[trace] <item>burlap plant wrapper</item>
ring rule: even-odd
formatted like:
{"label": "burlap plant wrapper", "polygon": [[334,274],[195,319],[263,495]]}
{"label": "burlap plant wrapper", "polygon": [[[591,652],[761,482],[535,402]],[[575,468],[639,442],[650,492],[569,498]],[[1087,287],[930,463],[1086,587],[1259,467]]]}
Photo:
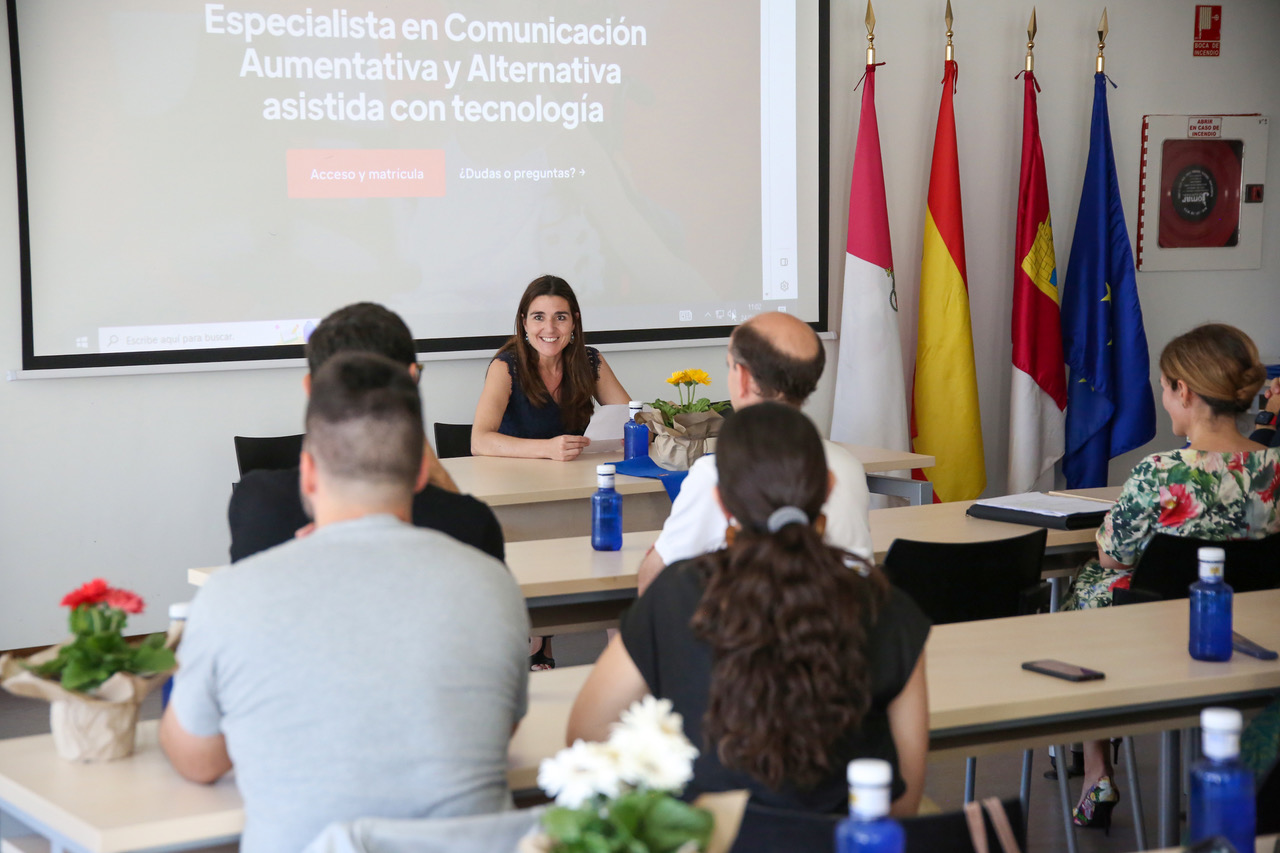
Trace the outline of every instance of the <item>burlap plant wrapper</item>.
{"label": "burlap plant wrapper", "polygon": [[67,691],[56,681],[43,678],[28,670],[25,665],[37,666],[56,657],[63,644],[58,644],[21,660],[8,654],[0,656],[0,687],[15,695],[50,701],[50,719],[55,748],[60,756],[70,761],[87,762],[107,761],[125,757],[133,753],[140,702],[154,689],[163,684],[173,670],[148,676],[117,672],[90,693]]}
{"label": "burlap plant wrapper", "polygon": [[[714,822],[711,836],[704,853],[728,853],[735,842],[750,793],[744,789],[724,792],[702,794],[693,801],[692,805],[710,812]],[[538,827],[520,840],[516,853],[554,853],[553,842]],[[686,845],[694,853],[697,849],[692,841]]]}
{"label": "burlap plant wrapper", "polygon": [[723,423],[723,417],[719,412],[678,413],[673,419],[675,426],[667,427],[660,412],[641,412],[637,417],[637,421],[646,425],[654,437],[650,447],[650,457],[659,466],[667,470],[686,470],[702,455],[714,452],[717,435]]}

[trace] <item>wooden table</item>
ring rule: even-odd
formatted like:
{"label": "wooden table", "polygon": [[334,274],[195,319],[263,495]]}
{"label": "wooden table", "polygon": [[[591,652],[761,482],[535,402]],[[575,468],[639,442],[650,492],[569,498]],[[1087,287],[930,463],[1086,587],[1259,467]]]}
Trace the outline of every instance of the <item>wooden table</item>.
{"label": "wooden table", "polygon": [[[1225,663],[1198,663],[1187,656],[1187,603],[1180,601],[936,626],[927,645],[930,710],[931,755],[938,757],[976,754],[1197,725],[1199,711],[1209,704],[1258,707],[1280,689],[1280,661],[1265,662],[1239,655]],[[73,765],[55,757],[50,735],[0,741],[0,808],[71,844],[71,849],[107,853],[144,847],[165,848],[223,839],[238,834],[243,819],[238,794],[228,780],[210,787],[186,783],[169,767],[155,745],[155,723],[140,726],[140,751],[130,759],[98,765]],[[538,762],[563,746],[569,710],[591,667],[570,667],[530,675],[530,711],[511,742],[509,779],[515,791],[535,787]],[[1280,648],[1280,591],[1237,595],[1235,627],[1266,647]],[[1107,672],[1105,681],[1071,683],[1020,670],[1021,661],[1053,657]],[[1161,813],[1177,822],[1177,809],[1165,798]],[[1067,798],[1067,782],[1063,777],[1059,797]]]}
{"label": "wooden table", "polygon": [[[506,547],[507,561],[527,600],[533,627],[551,634],[614,627],[619,614],[636,595],[638,567],[645,553],[659,535],[660,529],[625,532],[621,551],[603,553],[592,549],[589,535],[509,542]],[[899,538],[948,542],[976,542],[1022,535],[1036,528],[1025,525],[971,518],[964,514],[971,501],[871,510],[870,527],[876,560],[882,562],[892,542]],[[1048,530],[1046,553],[1094,552],[1094,529],[1069,531]],[[199,587],[215,568],[188,569],[188,581]],[[1066,570],[1051,570],[1045,575],[1054,581]],[[1091,492],[1118,493],[1117,487]]]}
{"label": "wooden table", "polygon": [[[462,491],[488,503],[498,516],[508,542],[590,535],[590,511],[586,503],[597,488],[595,465],[620,461],[621,452],[606,453],[586,453],[569,462],[498,457],[458,457],[440,461]],[[861,461],[868,475],[868,487],[875,492],[919,498],[919,485],[888,476],[885,472],[934,465],[934,456],[847,444],[845,448]],[[664,488],[658,479],[616,476],[616,488],[623,496],[623,521],[625,532],[659,529],[671,509]]]}
{"label": "wooden table", "polygon": [[[1187,655],[1187,602],[1175,601],[1096,610],[1027,616],[933,627],[926,651],[930,712],[930,757],[951,758],[1053,745],[1064,751],[1070,742],[1198,727],[1200,710],[1210,705],[1262,707],[1280,690],[1280,661],[1263,661],[1237,654],[1227,663],[1196,662]],[[512,782],[516,787],[535,780],[533,769],[540,758],[554,752],[555,733],[565,731],[571,705],[590,669],[577,667],[538,674],[531,682],[531,714],[512,743]],[[1235,604],[1235,628],[1267,648],[1280,648],[1279,590],[1238,595]],[[1021,662],[1047,657],[1105,671],[1104,681],[1072,683],[1021,670]],[[1176,841],[1178,810],[1176,785],[1164,786],[1161,801],[1161,845]],[[1164,747],[1161,756],[1163,777],[1177,779],[1177,750]],[[1059,794],[1068,831],[1072,804],[1065,774],[1060,781]]]}
{"label": "wooden table", "polygon": [[[597,490],[596,465],[621,461],[621,452],[584,454],[566,463],[551,460],[476,456],[445,459],[442,463],[462,492],[470,494],[491,506],[501,524],[506,542],[590,535],[590,497]],[[671,503],[661,482],[653,478],[641,478],[617,475],[614,488],[623,496],[623,531],[659,529],[669,513]]]}

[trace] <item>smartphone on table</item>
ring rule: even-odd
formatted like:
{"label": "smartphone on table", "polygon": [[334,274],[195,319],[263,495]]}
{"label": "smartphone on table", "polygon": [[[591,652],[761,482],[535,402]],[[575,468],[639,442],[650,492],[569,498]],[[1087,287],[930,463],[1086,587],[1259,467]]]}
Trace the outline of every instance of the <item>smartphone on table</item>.
{"label": "smartphone on table", "polygon": [[1074,682],[1105,679],[1105,674],[1103,672],[1064,662],[1050,659],[1044,659],[1035,661],[1023,662],[1022,669]]}

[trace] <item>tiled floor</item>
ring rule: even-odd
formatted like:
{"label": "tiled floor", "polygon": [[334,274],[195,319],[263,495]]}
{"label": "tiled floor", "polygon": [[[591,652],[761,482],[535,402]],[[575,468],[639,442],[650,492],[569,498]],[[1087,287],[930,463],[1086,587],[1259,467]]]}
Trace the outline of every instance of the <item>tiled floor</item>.
{"label": "tiled floor", "polygon": [[[1066,850],[1056,784],[1041,777],[1048,766],[1048,754],[1041,749],[1035,757],[1029,821],[1027,853],[1056,853]],[[1113,826],[1109,837],[1096,830],[1077,830],[1080,853],[1104,853],[1137,850],[1128,799],[1131,787],[1126,776],[1126,767],[1119,770],[1123,801],[1113,815]],[[42,702],[14,697],[0,691],[0,739],[48,732],[48,706]],[[1016,799],[1021,769],[1021,753],[985,757],[979,760],[977,770],[977,795]],[[926,794],[943,810],[958,809],[963,801],[964,761],[930,762],[926,786]],[[1157,737],[1149,736],[1136,740],[1148,835],[1154,846],[1156,819],[1155,809]],[[603,647],[606,637],[602,633],[560,636],[554,640],[554,656],[560,666],[590,663]],[[156,718],[159,713],[159,695],[157,691],[143,704],[143,718]],[[1078,784],[1072,780],[1073,796],[1078,790]]]}

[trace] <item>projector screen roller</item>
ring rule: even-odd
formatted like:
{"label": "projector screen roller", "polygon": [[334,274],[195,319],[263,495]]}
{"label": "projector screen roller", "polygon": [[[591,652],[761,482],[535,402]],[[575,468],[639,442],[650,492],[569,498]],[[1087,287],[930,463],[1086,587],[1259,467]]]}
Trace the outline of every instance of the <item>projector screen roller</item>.
{"label": "projector screen roller", "polygon": [[424,352],[491,349],[510,333],[518,299],[526,283],[545,272],[563,276],[576,290],[593,343],[715,337],[753,313],[781,308],[826,328],[824,86],[825,6],[802,0],[460,0],[313,5],[296,0],[9,0],[22,222],[24,367],[28,369],[296,357],[318,318],[351,301],[380,301],[405,317]]}

